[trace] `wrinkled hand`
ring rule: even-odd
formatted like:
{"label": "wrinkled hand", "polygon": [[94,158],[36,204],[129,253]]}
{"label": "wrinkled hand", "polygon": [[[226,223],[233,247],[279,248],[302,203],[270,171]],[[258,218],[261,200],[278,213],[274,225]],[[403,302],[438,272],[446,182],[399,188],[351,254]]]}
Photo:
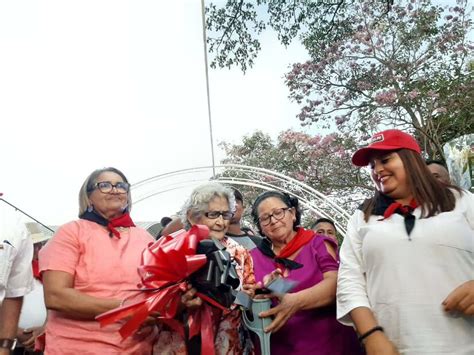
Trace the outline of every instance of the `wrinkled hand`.
{"label": "wrinkled hand", "polygon": [[399,355],[398,351],[394,345],[386,336],[383,332],[375,332],[365,339],[365,345],[366,355]]}
{"label": "wrinkled hand", "polygon": [[288,293],[282,296],[278,305],[266,311],[260,313],[259,316],[263,318],[274,316],[274,319],[268,327],[263,330],[266,332],[275,332],[279,330],[284,325],[285,325],[289,318],[295,314],[299,309],[301,302],[300,302],[297,294]]}
{"label": "wrinkled hand", "polygon": [[457,311],[469,316],[474,316],[474,280],[470,280],[462,284],[452,291],[442,303],[446,312]]}
{"label": "wrinkled hand", "polygon": [[254,298],[255,296],[255,291],[262,288],[262,284],[259,282],[258,282],[254,284],[244,284],[242,287],[242,291],[246,293],[250,298]]}
{"label": "wrinkled hand", "polygon": [[28,350],[34,351],[36,338],[44,333],[44,327],[42,326],[40,327],[35,327],[24,329],[22,330],[23,335],[22,337],[18,337],[22,345]]}
{"label": "wrinkled hand", "polygon": [[186,308],[197,308],[201,306],[203,302],[201,298],[196,296],[197,290],[190,285],[188,285],[188,289],[181,297],[181,305]]}

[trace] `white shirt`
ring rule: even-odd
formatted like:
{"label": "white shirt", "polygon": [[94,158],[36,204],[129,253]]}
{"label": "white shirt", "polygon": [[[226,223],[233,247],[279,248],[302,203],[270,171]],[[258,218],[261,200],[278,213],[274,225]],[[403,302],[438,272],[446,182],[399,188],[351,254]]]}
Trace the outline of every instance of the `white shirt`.
{"label": "white shirt", "polygon": [[23,222],[21,214],[6,204],[0,201],[0,303],[6,298],[22,297],[33,289],[32,261],[33,253],[33,247],[32,242],[27,232],[25,224]]}
{"label": "white shirt", "polygon": [[24,296],[23,303],[19,320],[18,326],[24,329],[42,326],[45,322],[47,317],[47,312],[44,301],[43,284],[38,280],[34,279],[34,288],[31,292]]}
{"label": "white shirt", "polygon": [[455,209],[429,218],[419,219],[421,211],[418,207],[414,212],[416,222],[409,241],[405,228],[403,216],[396,214],[381,222],[381,216],[371,216],[368,222],[365,222],[363,212],[358,210],[352,217],[348,226],[348,231],[341,248],[337,295],[337,317],[344,324],[352,324],[349,312],[358,307],[367,307],[372,310],[379,324],[385,328],[385,333],[402,354],[474,354],[474,317],[443,312],[442,302],[455,288],[467,281],[474,279],[474,195],[467,192],[457,199]]}

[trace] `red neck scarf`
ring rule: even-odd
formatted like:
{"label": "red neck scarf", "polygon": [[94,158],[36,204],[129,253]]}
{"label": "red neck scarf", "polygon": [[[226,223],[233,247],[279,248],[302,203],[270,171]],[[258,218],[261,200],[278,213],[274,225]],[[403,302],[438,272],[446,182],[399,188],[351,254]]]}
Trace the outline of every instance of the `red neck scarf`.
{"label": "red neck scarf", "polygon": [[118,227],[134,227],[135,225],[130,216],[128,212],[116,218],[109,220],[107,226],[110,232],[118,238],[120,238],[120,232],[115,228]]}
{"label": "red neck scarf", "polygon": [[401,214],[404,218],[405,229],[408,235],[408,240],[411,241],[410,235],[414,227],[415,223],[415,217],[412,213],[418,206],[417,202],[413,198],[409,205],[403,205],[397,202],[392,202],[386,209],[383,214],[384,219],[388,218],[395,213]]}
{"label": "red neck scarf", "polygon": [[284,246],[281,250],[279,254],[275,258],[275,260],[279,266],[283,266],[279,261],[279,259],[286,259],[294,254],[313,239],[315,232],[311,230],[306,230],[303,228],[299,227],[296,234],[291,241]]}
{"label": "red neck scarf", "polygon": [[398,213],[404,216],[405,216],[412,213],[418,206],[417,202],[413,199],[412,199],[409,205],[402,205],[401,203],[395,202],[392,203],[388,206],[383,215],[385,220],[386,219],[388,218],[395,213]]}
{"label": "red neck scarf", "polygon": [[110,232],[110,237],[115,236],[120,239],[120,232],[115,228],[120,227],[134,227],[135,225],[130,216],[128,212],[126,212],[122,215],[116,218],[109,220],[106,219],[102,216],[97,213],[93,210],[94,211],[86,211],[79,217],[82,219],[88,220],[107,227]]}

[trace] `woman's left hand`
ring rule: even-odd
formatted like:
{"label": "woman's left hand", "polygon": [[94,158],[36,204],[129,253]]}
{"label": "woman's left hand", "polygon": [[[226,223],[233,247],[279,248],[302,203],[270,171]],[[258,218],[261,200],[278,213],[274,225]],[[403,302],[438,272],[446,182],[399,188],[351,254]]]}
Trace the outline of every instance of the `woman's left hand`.
{"label": "woman's left hand", "polygon": [[474,280],[471,280],[464,283],[452,291],[448,296],[443,302],[444,310],[448,312],[451,311],[457,311],[469,316],[474,316]]}
{"label": "woman's left hand", "polygon": [[275,332],[281,329],[281,327],[285,325],[289,318],[293,316],[296,312],[300,310],[300,305],[301,303],[297,294],[295,293],[287,293],[280,298],[280,302],[277,306],[272,308],[267,311],[262,312],[258,315],[262,318],[273,316],[275,317],[268,327],[263,330],[266,332]]}

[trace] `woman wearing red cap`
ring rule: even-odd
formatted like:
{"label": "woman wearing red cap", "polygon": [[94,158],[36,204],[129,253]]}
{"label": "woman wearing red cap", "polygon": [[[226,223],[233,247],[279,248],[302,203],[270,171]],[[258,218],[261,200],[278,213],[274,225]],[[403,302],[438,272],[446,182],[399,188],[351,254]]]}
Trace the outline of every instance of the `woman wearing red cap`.
{"label": "woman wearing red cap", "polygon": [[368,354],[474,354],[474,275],[473,260],[474,238],[474,195],[454,187],[441,184],[429,172],[420,154],[420,147],[413,137],[398,130],[386,130],[373,136],[371,143],[354,154],[352,161],[357,166],[369,166],[376,193],[363,204],[350,220],[346,237],[341,247],[337,297],[339,320],[345,324],[354,324]]}

